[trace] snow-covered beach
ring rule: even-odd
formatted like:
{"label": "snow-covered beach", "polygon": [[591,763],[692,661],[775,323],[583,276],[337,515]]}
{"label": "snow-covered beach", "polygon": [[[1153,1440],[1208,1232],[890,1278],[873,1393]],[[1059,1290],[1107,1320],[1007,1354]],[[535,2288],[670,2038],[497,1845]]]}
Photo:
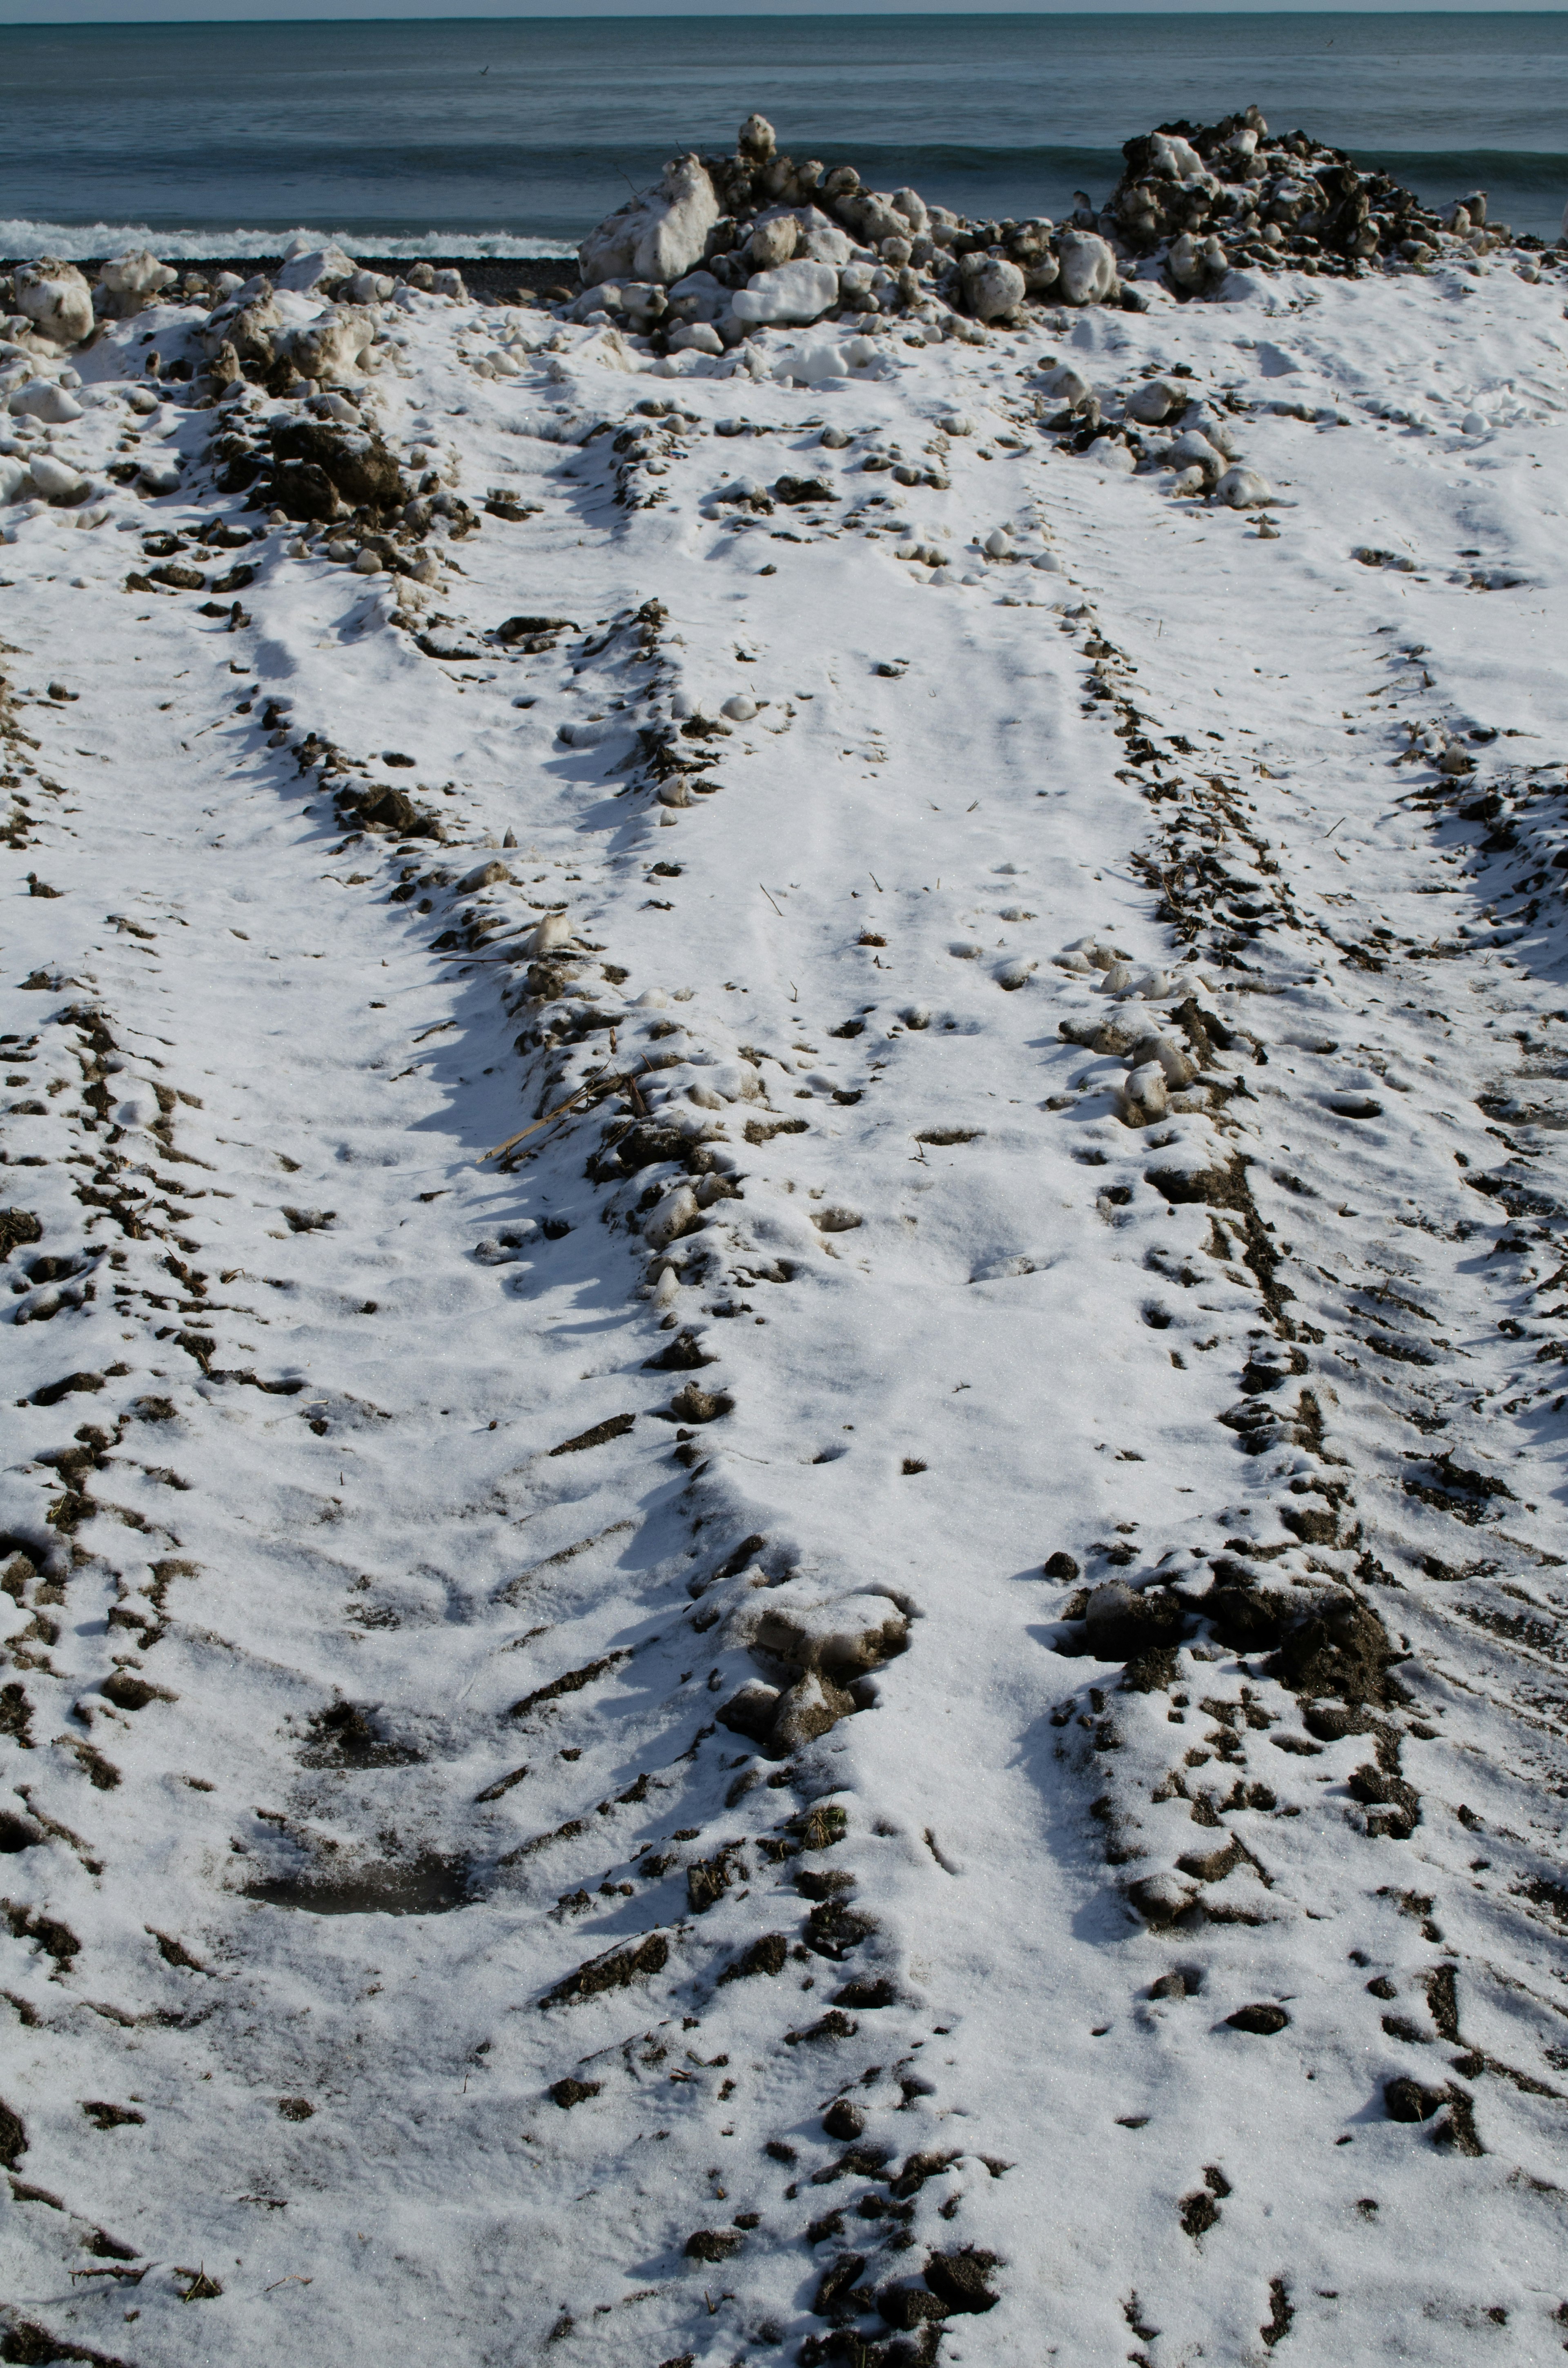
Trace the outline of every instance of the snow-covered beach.
{"label": "snow-covered beach", "polygon": [[1097,221],[956,227],[889,194],[787,177],[751,126],[728,184],[695,162],[588,244],[581,298],[508,308],[307,253],[267,285],[193,287],[121,260],[100,301],[71,269],[17,274],[0,373],[0,714],[12,885],[4,996],[9,1388],[1,1684],[6,2359],[116,2362],[720,2362],[1547,2361],[1565,2340],[1564,1409],[1568,683],[1562,671],[1568,336],[1562,255],[1395,204],[1240,119],[1208,153],[1150,150]]}

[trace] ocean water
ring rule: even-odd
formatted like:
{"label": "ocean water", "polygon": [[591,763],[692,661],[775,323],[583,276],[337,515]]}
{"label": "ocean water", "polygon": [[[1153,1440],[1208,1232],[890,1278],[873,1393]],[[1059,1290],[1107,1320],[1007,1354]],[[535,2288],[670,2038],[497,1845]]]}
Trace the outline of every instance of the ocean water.
{"label": "ocean water", "polygon": [[1208,120],[1256,100],[1274,126],[1300,127],[1397,175],[1434,202],[1486,187],[1494,218],[1554,238],[1568,198],[1568,13],[1175,14],[1148,15],[770,17],[0,27],[0,256],[97,256],[144,241],[170,256],[267,252],[298,228],[335,235],[360,253],[517,256],[562,254],[680,148],[727,149],[752,108],[768,115],[789,154],[854,164],[874,187],[914,186],[929,199],[976,214],[1061,213],[1080,188],[1102,201],[1119,176],[1122,141],[1172,117]]}

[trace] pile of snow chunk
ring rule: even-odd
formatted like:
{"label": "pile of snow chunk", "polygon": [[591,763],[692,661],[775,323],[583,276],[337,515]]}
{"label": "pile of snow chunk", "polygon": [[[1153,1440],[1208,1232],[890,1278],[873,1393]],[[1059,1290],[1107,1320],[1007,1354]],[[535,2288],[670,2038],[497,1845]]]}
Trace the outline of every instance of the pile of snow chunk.
{"label": "pile of snow chunk", "polygon": [[868,327],[892,317],[963,334],[965,324],[1024,326],[1036,304],[1148,306],[1138,265],[1153,257],[1167,290],[1180,299],[1220,294],[1233,267],[1355,270],[1381,258],[1403,268],[1456,243],[1480,253],[1507,243],[1512,233],[1487,223],[1481,192],[1449,208],[1446,225],[1384,173],[1360,174],[1344,154],[1298,132],[1276,139],[1255,107],[1209,126],[1172,122],[1125,144],[1126,171],[1103,212],[1082,203],[1072,220],[971,221],[905,189],[869,190],[855,167],[779,155],[772,126],[757,114],[747,119],[732,156],[679,155],[666,165],[660,184],[636,196],[596,229],[579,249],[585,290],[569,317],[627,322],[663,351],[720,354],[764,327],[864,314]]}
{"label": "pile of snow chunk", "polygon": [[761,327],[861,316],[869,327],[888,314],[941,324],[956,320],[1023,325],[1028,304],[1046,296],[1074,305],[1126,301],[1115,253],[1086,222],[1059,233],[1048,218],[1000,224],[972,222],[904,188],[884,193],[864,188],[856,168],[780,156],[771,125],[756,114],[743,127],[732,157],[683,155],[669,162],[658,185],[629,200],[590,234],[578,251],[585,291],[569,309],[574,320],[621,317],[670,350],[723,351]]}

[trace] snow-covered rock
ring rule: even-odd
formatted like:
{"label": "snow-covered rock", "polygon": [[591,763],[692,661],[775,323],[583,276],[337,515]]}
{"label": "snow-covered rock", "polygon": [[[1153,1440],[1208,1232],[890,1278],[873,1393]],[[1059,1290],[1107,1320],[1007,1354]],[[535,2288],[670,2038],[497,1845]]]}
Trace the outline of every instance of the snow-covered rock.
{"label": "snow-covered rock", "polygon": [[19,266],[15,274],[15,301],[17,312],[27,318],[34,336],[61,347],[75,345],[91,335],[95,325],[92,290],[76,265],[47,257]]}
{"label": "snow-covered rock", "polygon": [[310,293],[323,283],[347,279],[356,275],[356,262],[334,243],[324,247],[292,250],[278,272],[277,286],[299,293]]}
{"label": "snow-covered rock", "polygon": [[27,382],[11,395],[6,408],[13,416],[28,417],[46,425],[62,425],[79,420],[84,416],[83,407],[69,392],[51,380],[37,378]]}
{"label": "snow-covered rock", "polygon": [[1057,242],[1060,276],[1055,290],[1065,302],[1077,306],[1106,302],[1114,295],[1119,280],[1114,253],[1107,241],[1095,233],[1066,229],[1059,233]]}
{"label": "snow-covered rock", "polygon": [[735,319],[753,324],[808,324],[818,319],[838,301],[838,273],[829,265],[799,260],[753,276],[744,290],[737,291],[732,302]]}
{"label": "snow-covered rock", "polygon": [[177,272],[144,248],[129,250],[105,263],[99,276],[99,287],[112,299],[114,311],[120,319],[133,317],[178,279]]}
{"label": "snow-covered rock", "polygon": [[719,203],[710,176],[695,154],[671,159],[658,186],[637,196],[601,223],[578,250],[583,279],[589,284],[622,278],[653,280],[666,284],[682,277],[701,260],[709,231],[719,218]]}

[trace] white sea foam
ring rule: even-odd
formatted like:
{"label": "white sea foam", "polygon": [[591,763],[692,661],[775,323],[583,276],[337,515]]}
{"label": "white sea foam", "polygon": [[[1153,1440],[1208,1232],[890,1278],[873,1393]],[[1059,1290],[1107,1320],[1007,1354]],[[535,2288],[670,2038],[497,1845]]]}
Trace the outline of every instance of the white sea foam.
{"label": "white sea foam", "polygon": [[575,250],[570,244],[522,234],[431,232],[406,237],[381,233],[362,236],[301,226],[285,230],[199,227],[155,231],[144,225],[99,222],[70,225],[12,218],[0,219],[0,255],[10,260],[28,260],[48,256],[68,260],[99,259],[143,246],[165,260],[241,258],[283,253],[296,237],[302,236],[314,247],[335,243],[355,258],[382,256],[521,260],[574,257]]}

